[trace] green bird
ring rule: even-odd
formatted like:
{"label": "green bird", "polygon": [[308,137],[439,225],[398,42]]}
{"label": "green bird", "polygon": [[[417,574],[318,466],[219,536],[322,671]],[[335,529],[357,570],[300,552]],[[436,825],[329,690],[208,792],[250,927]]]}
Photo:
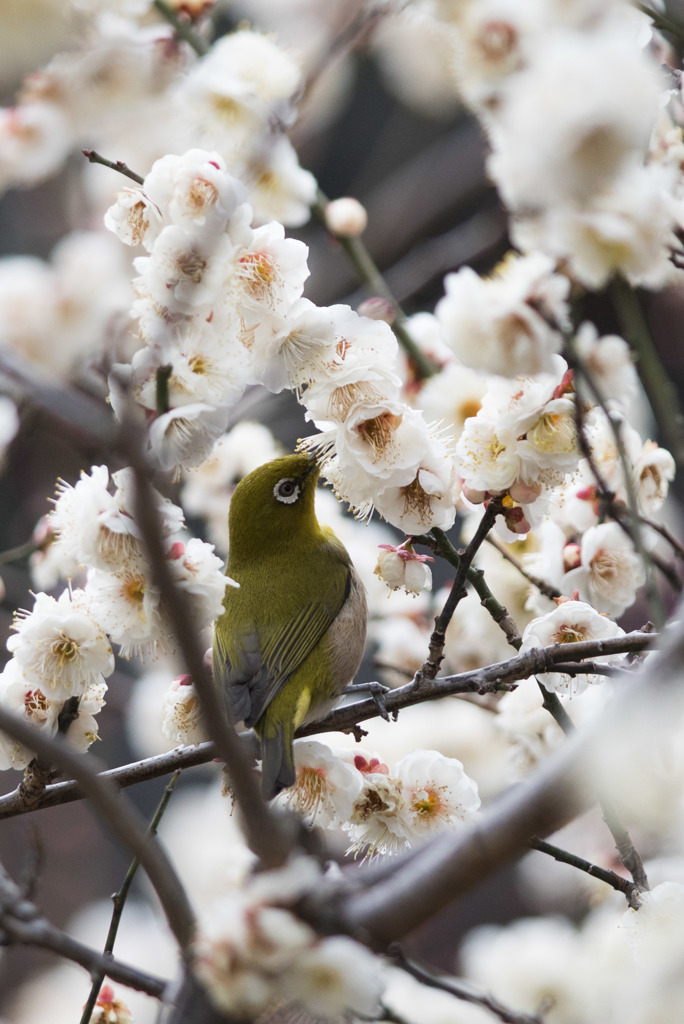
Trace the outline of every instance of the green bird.
{"label": "green bird", "polygon": [[320,468],[309,454],[296,454],[270,461],[245,477],[236,487],[229,509],[229,554],[226,572],[240,587],[226,589],[224,610],[215,625],[213,654],[214,678],[224,686],[233,720],[254,728],[261,742],[262,788],[266,800],[294,783],[293,734],[303,722],[327,713],[358,670],[365,646],[367,611],[365,591],[346,549],[329,527],[319,525],[313,504]]}

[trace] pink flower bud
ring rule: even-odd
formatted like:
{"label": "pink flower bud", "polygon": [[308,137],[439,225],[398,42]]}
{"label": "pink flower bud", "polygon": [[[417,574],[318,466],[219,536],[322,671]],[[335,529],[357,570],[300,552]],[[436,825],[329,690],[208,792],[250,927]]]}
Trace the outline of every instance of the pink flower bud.
{"label": "pink flower bud", "polygon": [[579,544],[575,543],[568,543],[563,550],[563,559],[564,569],[566,572],[578,567],[581,563],[581,548]]}
{"label": "pink flower bud", "polygon": [[393,304],[389,301],[381,297],[373,297],[366,300],[360,304],[357,310],[358,314],[374,320],[378,320],[383,321],[391,325],[394,321],[396,317],[396,310]]}

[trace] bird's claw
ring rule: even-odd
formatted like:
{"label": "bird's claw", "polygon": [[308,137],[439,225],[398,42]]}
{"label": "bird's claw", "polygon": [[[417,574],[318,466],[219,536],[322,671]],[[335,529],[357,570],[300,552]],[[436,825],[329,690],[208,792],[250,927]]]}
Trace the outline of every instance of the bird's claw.
{"label": "bird's claw", "polygon": [[381,717],[386,721],[390,721],[390,715],[388,711],[384,700],[384,696],[391,688],[379,682],[368,682],[366,683],[353,683],[348,685],[343,692],[347,695],[351,695],[361,693],[365,693],[372,698],[375,703]]}

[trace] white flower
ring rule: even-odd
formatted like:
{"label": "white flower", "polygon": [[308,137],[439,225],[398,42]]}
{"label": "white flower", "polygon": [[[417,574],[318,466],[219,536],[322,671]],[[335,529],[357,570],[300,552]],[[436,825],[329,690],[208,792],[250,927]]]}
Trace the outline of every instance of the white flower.
{"label": "white flower", "polygon": [[374,1018],[379,1012],[379,1002],[384,986],[377,959],[366,947],[346,936],[333,936],[320,939],[315,945],[297,958],[283,977],[283,991],[286,999],[302,1004],[317,1018],[337,1020],[350,1014],[360,1014],[365,1018]]}
{"label": "white flower", "polygon": [[[93,567],[112,572],[138,568],[145,562],[139,531],[133,515],[134,485],[131,471],[127,469],[114,473],[111,479],[116,488],[114,495],[109,492],[109,472],[106,466],[93,466],[88,476],[83,470],[78,482],[72,487],[64,481],[58,481],[58,497],[49,518],[58,534],[60,544],[66,556],[74,559],[82,566]],[[169,537],[183,526],[183,514],[181,509],[155,491],[155,498],[163,537]]]}
{"label": "white flower", "polygon": [[168,564],[175,583],[190,596],[195,629],[201,629],[210,624],[221,614],[226,586],[238,587],[236,582],[224,574],[222,560],[213,553],[213,546],[197,538],[192,538],[185,543],[176,540],[167,554]]}
{"label": "white flower", "polygon": [[151,252],[157,237],[163,226],[162,213],[142,188],[127,188],[117,194],[116,201],[104,214],[104,225],[111,231],[125,244],[131,246],[143,245],[147,251]]}
{"label": "white flower", "polygon": [[402,783],[405,808],[404,812],[410,831],[411,838],[422,839],[457,823],[470,820],[481,806],[476,783],[465,772],[462,764],[458,759],[446,757],[435,750],[415,750],[391,767],[391,776]]}
{"label": "white flower", "polygon": [[563,589],[567,592],[578,590],[582,600],[588,602],[601,612],[617,617],[633,604],[638,588],[645,582],[646,574],[642,557],[637,553],[631,540],[615,521],[591,526],[581,537],[580,565],[566,573],[562,582]]}
{"label": "white flower", "polygon": [[456,464],[439,437],[432,437],[417,466],[413,479],[401,485],[379,483],[374,490],[373,503],[382,517],[408,535],[418,534],[436,527],[447,531],[454,523],[460,487],[456,477]]}
{"label": "white flower", "polygon": [[410,542],[397,546],[385,544],[379,545],[380,551],[377,561],[375,572],[387,585],[392,590],[403,588],[409,593],[417,594],[424,590],[430,590],[432,586],[432,576],[430,568],[426,562],[435,560],[430,556],[416,554]]}
{"label": "white flower", "polygon": [[296,152],[286,135],[269,136],[265,154],[260,154],[258,159],[249,159],[241,177],[249,187],[249,201],[253,208],[253,221],[256,226],[275,220],[287,227],[299,227],[309,220],[310,208],[316,197],[317,181],[311,173],[300,166]]}
{"label": "white flower", "polygon": [[667,496],[670,481],[674,479],[675,471],[675,462],[670,452],[666,449],[662,448],[655,442],[647,440],[634,460],[633,474],[636,485],[639,505],[645,515],[651,516],[661,508]]}
{"label": "white flower", "polygon": [[539,248],[566,262],[568,272],[579,282],[590,289],[599,290],[616,274],[623,274],[632,285],[658,289],[680,278],[670,259],[671,253],[680,249],[675,232],[682,215],[675,206],[672,194],[674,182],[671,169],[658,165],[631,167],[604,190],[581,204],[570,202],[552,205],[540,214],[521,217],[512,223],[513,240],[523,249]]}
{"label": "white flower", "polygon": [[438,373],[424,381],[414,400],[417,407],[422,409],[434,421],[443,421],[452,428],[454,439],[458,439],[464,427],[466,420],[477,415],[486,389],[486,382],[483,375],[453,360]]}
{"label": "white flower", "polygon": [[320,828],[337,828],[351,817],[353,805],[362,788],[363,778],[357,770],[350,766],[326,745],[317,741],[296,740],[294,744],[294,758],[296,777],[294,785],[288,790],[285,798],[288,805]]}
{"label": "white flower", "polygon": [[[624,631],[614,622],[583,601],[569,600],[562,602],[550,612],[532,620],[524,629],[520,653],[536,648],[557,644],[573,643],[624,635]],[[582,693],[588,686],[602,682],[604,677],[598,674],[588,673],[572,676],[562,673],[540,673],[537,677],[548,689],[572,695]],[[608,664],[617,664],[625,658],[623,654],[597,656],[593,660]]]}
{"label": "white flower", "polygon": [[236,246],[224,271],[225,276],[221,287],[231,290],[231,297],[240,316],[244,318],[246,328],[253,327],[273,313],[284,315],[295,300],[301,297],[305,280],[310,275],[307,263],[308,247],[297,239],[285,237],[283,225],[274,221],[255,229],[245,227],[232,233]]}
{"label": "white flower", "polygon": [[130,569],[118,575],[93,568],[89,570],[85,592],[91,612],[115,643],[119,644],[121,657],[128,657],[132,653],[155,649],[166,641],[168,631],[161,612],[159,591],[150,584],[144,571]]}
{"label": "white flower", "polygon": [[[580,325],[574,340],[575,351],[582,361],[603,400],[616,400],[622,408],[627,408],[638,391],[638,378],[629,347],[622,337],[614,335],[599,337],[597,330],[593,323],[586,321]],[[583,400],[595,403],[597,398],[585,382],[583,374],[575,374],[575,386]]]}
{"label": "white flower", "polygon": [[[57,732],[59,714],[63,705],[62,701],[49,699],[42,690],[25,679],[20,666],[15,659],[11,659],[5,666],[0,676],[0,706],[50,736]],[[34,757],[34,752],[0,731],[0,770],[14,769],[23,770]]]}
{"label": "white flower", "polygon": [[214,304],[221,297],[226,269],[236,249],[227,233],[215,235],[205,231],[203,227],[195,225],[189,230],[175,224],[170,224],[162,229],[155,241],[150,255],[138,257],[134,260],[134,267],[140,276],[134,283],[141,294],[149,294],[159,306],[171,314],[194,315],[200,313],[209,315]]}
{"label": "white flower", "polygon": [[640,893],[638,910],[630,909],[626,911],[620,924],[620,929],[638,964],[643,967],[658,968],[665,974],[669,968],[677,969],[684,951],[684,886],[673,881],[664,882],[647,892]]}
{"label": "white flower", "polygon": [[195,688],[191,678],[185,674],[174,678],[164,697],[164,704],[161,730],[164,736],[174,744],[181,744],[186,746],[199,744],[207,738],[201,717],[201,711]]}
{"label": "white flower", "polygon": [[490,278],[482,278],[467,266],[445,278],[445,297],[437,303],[435,313],[443,328],[445,340],[452,348],[459,360],[467,366],[506,376],[533,374],[553,369],[552,356],[560,350],[561,338],[558,328],[567,322],[569,282],[566,278],[553,273],[554,261],[540,252],[525,256],[510,256],[500,264]]}
{"label": "white flower", "polygon": [[92,743],[99,738],[99,730],[96,716],[105,704],[104,695],[108,689],[104,682],[98,682],[89,685],[80,699],[76,716],[65,734],[67,741],[79,751],[84,752],[89,749]]}
{"label": "white flower", "polygon": [[662,84],[655,66],[640,50],[628,32],[609,20],[603,29],[592,32],[559,31],[544,38],[528,68],[508,81],[502,108],[498,110],[493,135],[494,151],[487,165],[508,204],[516,208],[534,209],[571,198],[585,199],[609,185],[625,166],[642,162],[656,117]]}
{"label": "white flower", "polygon": [[109,676],[115,667],[113,653],[101,625],[91,616],[84,591],[65,591],[56,599],[43,593],[36,594],[33,611],[18,614],[12,627],[17,633],[6,641],[8,649],[13,653],[26,681],[41,689],[52,700],[65,700],[72,696],[80,696],[91,683],[100,682],[102,676]]}
{"label": "white flower", "polygon": [[300,70],[288,54],[266,35],[244,29],[222,36],[213,44],[207,55],[196,62],[187,78],[179,87],[181,95],[191,105],[191,117],[211,144],[222,150],[242,147],[250,133],[266,127],[268,119],[273,116],[287,117],[290,99],[300,84]]}
{"label": "white flower", "polygon": [[156,161],[145,179],[143,186],[144,191],[169,222],[191,232],[198,226],[208,233],[221,234],[229,227],[230,221],[246,197],[244,185],[228,173],[225,161],[219,153],[200,149],[191,149],[181,155],[167,155]]}
{"label": "white flower", "polygon": [[398,779],[390,778],[386,772],[381,772],[372,764],[363,773],[363,789],[354,803],[352,814],[345,826],[351,841],[348,851],[355,854],[364,850],[366,856],[373,856],[400,853],[409,845],[407,824],[404,819],[402,786]]}
{"label": "white flower", "polygon": [[150,455],[161,469],[167,470],[185,468],[192,468],[201,464],[211,453],[216,440],[224,433],[230,416],[230,408],[219,408],[203,402],[195,402],[169,411],[156,417],[150,426],[148,437]]}

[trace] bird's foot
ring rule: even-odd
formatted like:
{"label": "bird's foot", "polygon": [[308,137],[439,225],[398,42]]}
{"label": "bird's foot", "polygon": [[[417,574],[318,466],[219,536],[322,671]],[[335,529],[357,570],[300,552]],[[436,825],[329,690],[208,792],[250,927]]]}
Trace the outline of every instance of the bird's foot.
{"label": "bird's foot", "polygon": [[343,692],[346,695],[354,695],[360,693],[365,693],[373,699],[382,718],[388,722],[390,719],[390,715],[385,704],[384,696],[391,688],[378,682],[367,682],[365,683],[352,683],[347,686]]}

